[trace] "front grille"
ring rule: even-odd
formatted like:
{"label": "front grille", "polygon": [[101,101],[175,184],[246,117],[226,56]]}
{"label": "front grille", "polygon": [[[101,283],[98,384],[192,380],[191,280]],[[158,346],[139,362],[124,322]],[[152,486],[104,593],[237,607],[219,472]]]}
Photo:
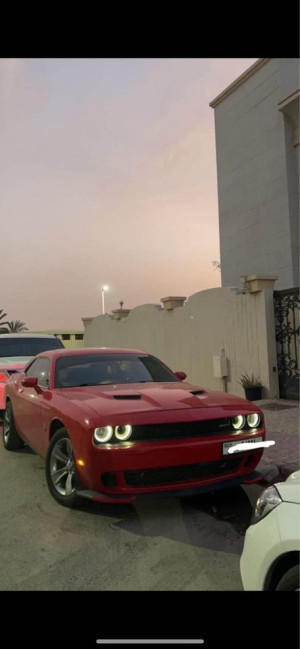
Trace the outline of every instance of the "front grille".
{"label": "front grille", "polygon": [[169,467],[129,471],[125,471],[124,474],[126,482],[129,486],[136,487],[144,487],[156,485],[162,485],[208,478],[217,476],[235,471],[241,465],[241,458],[234,458],[229,460],[222,460],[208,463]]}
{"label": "front grille", "polygon": [[107,473],[102,474],[101,479],[102,480],[102,484],[107,487],[112,487],[116,485],[116,477],[115,473],[111,472],[107,472]]}
{"label": "front grille", "polygon": [[143,441],[170,440],[182,439],[194,437],[203,437],[220,434],[234,432],[229,418],[224,418],[222,419],[174,423],[155,424],[139,425],[133,426],[132,434],[130,440],[133,441]]}

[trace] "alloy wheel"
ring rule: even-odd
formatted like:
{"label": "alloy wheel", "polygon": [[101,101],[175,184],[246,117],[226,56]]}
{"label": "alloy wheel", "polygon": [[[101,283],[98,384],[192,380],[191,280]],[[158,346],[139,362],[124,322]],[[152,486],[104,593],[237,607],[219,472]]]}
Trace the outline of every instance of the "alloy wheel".
{"label": "alloy wheel", "polygon": [[54,446],[51,453],[49,467],[51,480],[56,491],[63,496],[71,496],[75,491],[75,482],[76,474],[71,442],[69,438],[68,437],[58,440]]}

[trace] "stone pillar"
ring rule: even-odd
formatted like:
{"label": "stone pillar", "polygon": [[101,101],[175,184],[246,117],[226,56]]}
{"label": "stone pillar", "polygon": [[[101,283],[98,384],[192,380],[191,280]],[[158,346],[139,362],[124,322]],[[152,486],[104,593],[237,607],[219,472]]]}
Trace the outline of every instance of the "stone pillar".
{"label": "stone pillar", "polygon": [[173,309],[178,307],[182,307],[186,298],[187,297],[177,296],[169,296],[167,297],[161,298],[160,300],[163,304],[163,308],[166,310],[173,310]]}
{"label": "stone pillar", "polygon": [[269,289],[274,290],[274,285],[279,276],[263,275],[250,275],[245,277],[244,284],[246,293],[257,293],[265,289]]}

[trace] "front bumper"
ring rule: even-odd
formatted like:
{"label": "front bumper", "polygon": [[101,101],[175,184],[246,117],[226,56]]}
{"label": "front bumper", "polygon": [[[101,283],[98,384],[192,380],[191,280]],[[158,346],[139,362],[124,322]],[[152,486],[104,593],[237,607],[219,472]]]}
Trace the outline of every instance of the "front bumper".
{"label": "front bumper", "polygon": [[[228,489],[241,483],[249,484],[260,482],[263,476],[257,471],[254,471],[242,479],[239,477],[220,481],[212,485],[207,484],[192,488],[186,487],[179,489],[172,489],[167,492],[163,491],[163,495],[167,495],[181,497],[189,497],[208,492],[216,491],[222,489]],[[77,492],[81,497],[89,499],[96,502],[109,503],[127,504],[135,502],[139,498],[143,498],[148,496],[155,497],[159,497],[162,495],[162,491],[152,491],[149,493],[140,493],[137,495],[110,495],[103,493],[97,492],[87,489],[82,489]]]}
{"label": "front bumper", "polygon": [[242,581],[244,590],[268,590],[276,573],[276,567],[280,558],[289,553],[295,553],[299,554],[300,550],[299,527],[299,503],[289,502],[283,500],[281,503],[257,523],[250,525],[246,532],[243,550],[240,560],[240,568]]}
{"label": "front bumper", "polygon": [[276,508],[257,523],[250,525],[246,532],[242,554],[240,560],[240,570],[244,590],[254,590],[261,591],[265,589],[265,582],[271,566],[278,556],[284,552],[282,545],[278,523],[277,508]]}
{"label": "front bumper", "polygon": [[[253,473],[263,453],[263,449],[242,452],[223,456],[222,451],[224,442],[228,441],[228,436],[217,436],[212,439],[192,439],[150,443],[144,442],[125,442],[119,446],[107,445],[103,448],[90,445],[81,455],[85,462],[85,468],[78,466],[79,476],[85,490],[98,494],[100,498],[110,498],[114,500],[119,497],[123,503],[126,496],[131,503],[139,495],[171,492],[181,495],[230,486],[245,481],[259,479]],[[265,436],[263,431],[259,430],[257,436]],[[246,433],[241,439],[249,437]]]}

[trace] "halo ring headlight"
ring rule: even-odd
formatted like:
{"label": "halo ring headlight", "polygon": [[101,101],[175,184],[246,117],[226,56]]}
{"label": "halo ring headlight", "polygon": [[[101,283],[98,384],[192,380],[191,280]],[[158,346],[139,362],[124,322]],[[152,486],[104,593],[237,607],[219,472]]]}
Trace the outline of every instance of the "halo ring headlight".
{"label": "halo ring headlight", "polygon": [[95,428],[94,433],[94,440],[97,444],[101,443],[105,443],[109,441],[111,438],[113,434],[113,428],[110,426],[103,426],[105,427],[101,427]]}
{"label": "halo ring headlight", "polygon": [[252,413],[247,416],[247,422],[250,428],[256,428],[259,426],[261,419],[259,413]]}
{"label": "halo ring headlight", "polygon": [[242,429],[245,425],[246,421],[246,419],[244,415],[238,415],[232,418],[232,425],[234,429],[238,430]]}
{"label": "halo ring headlight", "polygon": [[123,425],[121,426],[116,426],[115,429],[115,436],[118,440],[123,441],[128,440],[132,433],[132,426],[130,425]]}

